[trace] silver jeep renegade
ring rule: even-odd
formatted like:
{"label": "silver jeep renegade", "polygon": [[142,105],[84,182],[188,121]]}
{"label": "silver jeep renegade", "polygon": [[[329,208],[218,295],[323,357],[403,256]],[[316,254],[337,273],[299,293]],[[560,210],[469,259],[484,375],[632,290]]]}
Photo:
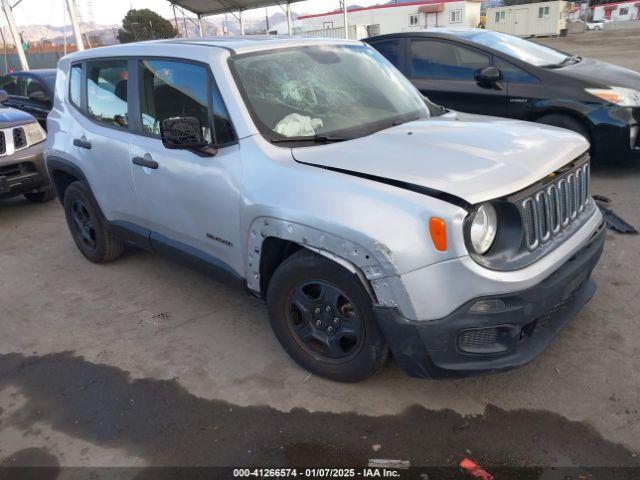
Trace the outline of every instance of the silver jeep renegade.
{"label": "silver jeep renegade", "polygon": [[411,375],[437,377],[494,372],[516,367],[534,359],[593,295],[595,286],[590,276],[600,256],[604,242],[603,219],[589,193],[589,145],[581,136],[553,127],[446,111],[425,98],[378,53],[361,42],[319,39],[225,38],[157,41],[102,48],[69,55],[60,61],[54,106],[48,118],[47,167],[79,250],[92,262],[109,262],[120,256],[126,243],[174,255],[232,279],[266,302],[273,330],[287,353],[305,369],[337,381],[358,381],[375,373],[392,353],[397,363]]}

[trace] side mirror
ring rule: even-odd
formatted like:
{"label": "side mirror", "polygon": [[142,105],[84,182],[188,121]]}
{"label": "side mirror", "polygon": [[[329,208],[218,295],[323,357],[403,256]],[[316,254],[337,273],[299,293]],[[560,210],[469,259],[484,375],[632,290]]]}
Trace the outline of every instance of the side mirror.
{"label": "side mirror", "polygon": [[9,99],[9,96],[5,90],[0,89],[0,103],[2,103]]}
{"label": "side mirror", "polygon": [[166,119],[161,122],[160,129],[161,138],[164,146],[168,149],[179,149],[190,150],[199,153],[215,155],[216,151],[209,144],[204,138],[201,121],[197,118],[193,117],[175,117]]}
{"label": "side mirror", "polygon": [[40,103],[45,103],[49,102],[49,99],[45,92],[41,91],[42,90],[38,90],[31,92],[28,96],[29,99],[35,101],[42,102]]}
{"label": "side mirror", "polygon": [[502,79],[502,75],[501,71],[497,68],[493,66],[489,66],[479,70],[475,74],[475,80],[480,84],[484,86],[493,86]]}

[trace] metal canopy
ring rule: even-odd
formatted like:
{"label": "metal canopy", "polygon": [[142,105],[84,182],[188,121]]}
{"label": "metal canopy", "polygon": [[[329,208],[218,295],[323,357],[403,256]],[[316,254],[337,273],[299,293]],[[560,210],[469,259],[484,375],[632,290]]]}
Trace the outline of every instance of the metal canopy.
{"label": "metal canopy", "polygon": [[296,3],[305,0],[226,0],[169,0],[172,4],[185,9],[199,16],[205,16],[229,13],[251,9],[275,6],[283,6],[290,3]]}

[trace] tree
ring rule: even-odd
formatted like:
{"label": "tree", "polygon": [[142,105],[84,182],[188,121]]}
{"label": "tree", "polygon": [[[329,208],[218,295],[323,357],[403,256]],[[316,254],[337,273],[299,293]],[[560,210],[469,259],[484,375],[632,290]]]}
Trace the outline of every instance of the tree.
{"label": "tree", "polygon": [[122,20],[122,27],[118,32],[118,40],[122,43],[128,43],[136,41],[140,41],[157,39],[176,38],[177,32],[171,22],[165,19],[158,14],[149,9],[130,9]]}

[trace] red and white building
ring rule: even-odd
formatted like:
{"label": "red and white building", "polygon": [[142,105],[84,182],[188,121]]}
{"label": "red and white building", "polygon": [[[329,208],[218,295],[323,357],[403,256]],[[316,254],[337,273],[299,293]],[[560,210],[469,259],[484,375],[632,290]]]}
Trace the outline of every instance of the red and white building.
{"label": "red and white building", "polygon": [[603,20],[619,21],[634,20],[640,20],[640,1],[634,0],[635,1],[615,2],[589,6],[592,12],[592,18],[594,21]]}
{"label": "red and white building", "polygon": [[[424,0],[394,4],[378,5],[349,9],[349,25],[365,26],[369,35],[416,31],[423,29],[441,27],[477,27],[480,22],[481,0]],[[344,18],[341,10],[336,10],[327,13],[299,16],[296,22],[296,29],[303,32],[344,28]]]}

